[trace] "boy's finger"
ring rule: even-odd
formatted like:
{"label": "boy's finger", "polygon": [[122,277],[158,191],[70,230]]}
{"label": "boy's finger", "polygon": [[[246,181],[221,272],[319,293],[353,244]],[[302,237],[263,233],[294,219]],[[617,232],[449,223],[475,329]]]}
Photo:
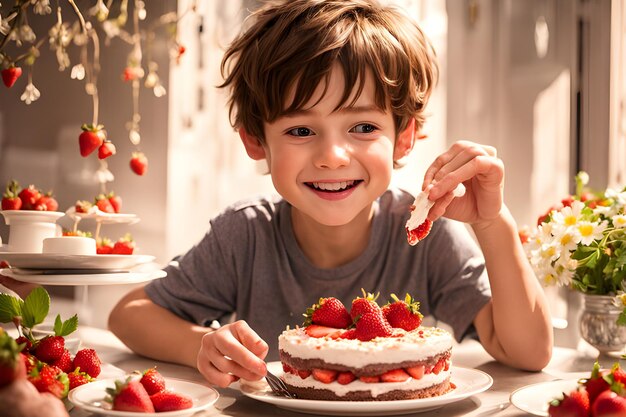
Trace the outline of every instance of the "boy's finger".
{"label": "boy's finger", "polygon": [[434,221],[443,216],[447,208],[452,201],[455,197],[455,194],[453,192],[449,192],[442,197],[438,199],[429,211],[428,218],[429,220]]}
{"label": "boy's finger", "polygon": [[198,370],[204,377],[210,383],[218,386],[224,388],[228,387],[231,383],[237,380],[236,376],[221,372],[215,367],[212,362],[208,360],[199,361],[198,366]]}
{"label": "boy's finger", "polygon": [[225,355],[221,352],[216,352],[216,354],[212,356],[212,363],[215,368],[221,372],[226,374],[230,374],[234,376],[248,380],[259,380],[264,376],[255,373],[246,368],[228,356]]}
{"label": "boy's finger", "polygon": [[245,336],[249,331],[256,335],[245,322],[240,321],[232,324],[231,332],[226,333],[221,337],[215,340],[215,347],[218,351],[223,353],[241,366],[260,376],[265,376],[267,371],[265,362],[250,351],[248,347],[244,345],[242,339],[245,340],[250,336]]}

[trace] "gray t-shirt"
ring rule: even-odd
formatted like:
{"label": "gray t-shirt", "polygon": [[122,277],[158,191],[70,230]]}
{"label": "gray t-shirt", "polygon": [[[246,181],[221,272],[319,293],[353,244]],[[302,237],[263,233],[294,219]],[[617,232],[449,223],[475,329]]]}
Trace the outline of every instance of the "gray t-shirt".
{"label": "gray t-shirt", "polygon": [[321,269],[310,263],[297,244],[292,227],[290,204],[279,197],[262,198],[236,203],[210,221],[210,228],[201,241],[178,259],[178,265],[166,266],[167,277],[148,283],[146,293],[152,301],[188,321],[207,326],[214,320],[224,323],[233,316],[246,321],[270,346],[269,360],[277,360],[277,336],[289,325],[293,327],[304,322],[303,312],[321,297],[333,296],[339,299],[349,308],[353,299],[361,294],[361,288],[373,293],[380,292],[379,304],[385,304],[392,292],[402,299],[407,292],[420,302],[420,311],[450,325],[458,341],[473,330],[472,322],[480,308],[488,302],[491,296],[484,260],[479,249],[463,224],[443,218],[435,222],[428,237],[415,246],[407,245],[405,225],[414,198],[406,191],[388,190],[376,201],[370,239],[365,250],[358,258],[337,268]]}

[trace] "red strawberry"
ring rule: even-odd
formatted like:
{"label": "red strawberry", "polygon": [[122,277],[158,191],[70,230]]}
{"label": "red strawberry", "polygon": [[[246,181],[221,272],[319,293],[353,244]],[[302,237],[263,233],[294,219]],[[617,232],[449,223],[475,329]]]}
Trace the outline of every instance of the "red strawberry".
{"label": "red strawberry", "polygon": [[594,402],[596,397],[602,392],[606,390],[610,389],[609,383],[603,378],[609,372],[606,370],[600,370],[600,366],[597,360],[594,364],[590,378],[586,380],[584,384],[585,388],[588,393],[590,402],[592,405]]}
{"label": "red strawberry", "polygon": [[425,366],[423,365],[416,365],[418,366],[409,367],[405,368],[405,370],[412,378],[420,380],[424,375],[425,371]]}
{"label": "red strawberry", "polygon": [[429,233],[432,227],[432,220],[427,219],[416,228],[412,229],[406,228],[407,235],[407,239],[409,244],[414,245],[418,242],[426,237]]}
{"label": "red strawberry", "polygon": [[314,324],[330,327],[339,328],[347,328],[352,322],[351,318],[345,307],[341,301],[333,297],[326,298],[320,298],[318,303],[309,308],[304,315],[306,318],[305,325]]}
{"label": "red strawberry", "polygon": [[359,380],[366,383],[376,383],[380,382],[380,376],[375,375],[373,376],[363,376],[359,377]]}
{"label": "red strawberry", "polygon": [[111,254],[113,250],[113,244],[110,239],[106,238],[98,238],[96,242],[96,253],[99,254]]}
{"label": "red strawberry", "polygon": [[105,159],[115,154],[116,153],[116,149],[115,145],[111,142],[107,140],[106,140],[99,146],[98,151],[98,158],[101,159]]}
{"label": "red strawberry", "polygon": [[410,375],[402,369],[395,369],[386,372],[379,376],[382,382],[403,382],[409,379]]}
{"label": "red strawberry", "polygon": [[24,336],[20,336],[15,340],[18,345],[23,345],[22,350],[20,350],[24,353],[28,353],[32,346],[32,342],[26,337]]}
{"label": "red strawberry", "polygon": [[93,381],[93,379],[87,373],[79,371],[80,370],[76,369],[74,371],[67,374],[69,382],[69,391],[77,387]]}
{"label": "red strawberry", "polygon": [[59,368],[45,364],[38,370],[34,369],[28,377],[29,381],[36,387],[39,392],[48,392],[59,398],[63,398],[67,395],[69,388],[69,383],[67,374],[63,373]]}
{"label": "red strawberry", "polygon": [[19,196],[22,202],[22,210],[33,210],[37,202],[41,197],[41,192],[37,189],[36,189],[34,185],[29,185],[28,187],[23,189],[19,194]]}
{"label": "red strawberry", "polygon": [[126,233],[126,235],[118,240],[114,245],[112,250],[112,254],[131,255],[133,252],[135,247],[135,243],[130,235]]}
{"label": "red strawberry", "polygon": [[564,393],[564,396],[562,400],[556,399],[550,402],[548,410],[548,415],[551,417],[588,417],[589,415],[590,405],[588,393],[584,390],[574,390],[568,395]]}
{"label": "red strawberry", "polygon": [[340,337],[342,332],[340,329],[318,325],[313,324],[305,327],[305,333],[311,337],[318,338],[329,337],[332,339],[336,339]]}
{"label": "red strawberry", "polygon": [[42,211],[57,211],[59,205],[55,198],[53,198],[51,192],[49,192],[39,198],[35,205],[34,209]]}
{"label": "red strawberry", "polygon": [[93,206],[92,203],[89,202],[85,200],[78,200],[75,204],[74,208],[75,208],[76,213],[89,213]]}
{"label": "red strawberry", "polygon": [[7,88],[11,88],[22,74],[22,68],[13,66],[2,70],[2,78],[3,82]]}
{"label": "red strawberry", "polygon": [[127,411],[147,413],[154,413],[155,410],[148,394],[142,384],[138,380],[133,380],[129,377],[126,381],[115,380],[115,388],[107,388],[106,391],[110,396],[107,400],[113,404],[113,410],[122,411]]}
{"label": "red strawberry", "polygon": [[613,376],[613,380],[624,385],[624,388],[626,388],[626,371],[623,370],[620,366],[619,362],[616,362],[613,366],[611,370],[611,375]]}
{"label": "red strawberry", "polygon": [[96,126],[89,124],[85,124],[81,126],[82,132],[79,137],[79,147],[81,156],[86,157],[101,146],[105,139],[106,135],[101,124]]}
{"label": "red strawberry", "polygon": [[65,339],[61,336],[47,336],[40,340],[36,347],[35,351],[35,355],[40,361],[45,362],[50,364],[55,361],[61,358],[65,350]]}
{"label": "red strawberry", "polygon": [[297,370],[297,374],[302,378],[300,379],[305,379],[311,375],[312,373],[312,371],[308,370]]}
{"label": "red strawberry", "polygon": [[351,372],[347,371],[345,372],[339,372],[338,376],[337,377],[337,381],[339,384],[346,385],[355,380],[356,376]]}
{"label": "red strawberry", "polygon": [[332,370],[313,368],[312,373],[313,378],[323,383],[329,383],[333,382],[337,378],[338,372],[339,371]]}
{"label": "red strawberry", "polygon": [[80,371],[86,372],[90,377],[95,378],[100,374],[101,370],[101,361],[98,356],[95,350],[90,348],[86,348],[77,352],[73,360],[73,369],[80,368]]}
{"label": "red strawberry", "polygon": [[115,213],[121,213],[122,201],[121,197],[116,195],[115,194],[114,192],[110,192],[107,196],[108,199],[111,205],[114,209]]}
{"label": "red strawberry", "polygon": [[100,211],[107,213],[115,213],[115,210],[113,206],[105,194],[99,194],[95,199],[95,204]]}
{"label": "red strawberry", "polygon": [[136,174],[140,176],[144,175],[146,173],[148,165],[148,160],[142,152],[133,152],[130,162],[130,166],[132,171]]}
{"label": "red strawberry", "polygon": [[20,352],[21,346],[0,327],[0,388],[4,387],[12,382],[16,379],[25,378],[26,376],[25,357]]}
{"label": "red strawberry", "polygon": [[180,393],[169,391],[162,391],[149,396],[156,412],[161,412],[181,410],[191,408],[193,405],[193,400],[188,396]]}
{"label": "red strawberry", "polygon": [[392,329],[383,316],[381,312],[369,312],[371,313],[366,313],[359,317],[356,323],[356,338],[362,341],[368,341],[377,337],[389,337],[392,333]]}
{"label": "red strawberry", "polygon": [[413,330],[420,326],[422,321],[423,316],[419,311],[419,302],[416,301],[407,293],[404,300],[399,300],[395,294],[390,294],[394,302],[386,305],[382,309],[384,317],[393,328],[401,328],[407,331]]}
{"label": "red strawberry", "polygon": [[355,298],[352,302],[351,308],[350,315],[353,321],[354,321],[360,316],[369,312],[380,312],[380,308],[376,302],[376,300],[379,294],[378,293],[375,295],[371,293],[366,293],[362,288],[363,297],[359,297]]}
{"label": "red strawberry", "polygon": [[1,204],[2,210],[19,210],[22,206],[22,201],[19,196],[19,192],[20,192],[18,183],[14,180],[11,180],[7,185],[5,192],[2,199]]}
{"label": "red strawberry", "polygon": [[149,395],[152,395],[165,390],[166,385],[164,377],[154,368],[149,368],[143,372],[140,382],[144,387]]}
{"label": "red strawberry", "polygon": [[354,328],[350,328],[352,329],[347,330],[340,335],[339,337],[343,339],[348,339],[353,340],[351,339],[356,339],[356,329]]}
{"label": "red strawberry", "polygon": [[607,390],[598,395],[598,396],[593,403],[592,408],[592,415],[595,417],[621,417],[626,416],[626,398],[625,398],[610,390]]}
{"label": "red strawberry", "polygon": [[66,373],[70,372],[74,369],[73,366],[72,357],[71,359],[70,353],[68,349],[64,349],[64,351],[60,358],[52,362],[51,365],[57,367],[62,371]]}

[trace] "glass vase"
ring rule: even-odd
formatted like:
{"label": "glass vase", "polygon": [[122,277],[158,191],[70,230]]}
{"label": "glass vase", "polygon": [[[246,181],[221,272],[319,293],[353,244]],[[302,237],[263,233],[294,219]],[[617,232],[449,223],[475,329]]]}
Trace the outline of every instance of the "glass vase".
{"label": "glass vase", "polygon": [[616,322],[622,309],[613,304],[613,296],[583,294],[582,312],[579,323],[581,338],[597,349],[602,353],[606,353],[622,351],[626,345],[626,326],[618,325]]}

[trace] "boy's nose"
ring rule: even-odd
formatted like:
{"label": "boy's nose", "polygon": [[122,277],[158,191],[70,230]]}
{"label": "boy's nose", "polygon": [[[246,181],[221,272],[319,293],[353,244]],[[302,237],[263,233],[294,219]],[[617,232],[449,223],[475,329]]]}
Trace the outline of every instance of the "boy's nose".
{"label": "boy's nose", "polygon": [[339,141],[329,140],[331,141],[321,141],[317,154],[315,157],[315,165],[320,168],[335,169],[349,165],[350,160],[349,151],[346,144]]}

